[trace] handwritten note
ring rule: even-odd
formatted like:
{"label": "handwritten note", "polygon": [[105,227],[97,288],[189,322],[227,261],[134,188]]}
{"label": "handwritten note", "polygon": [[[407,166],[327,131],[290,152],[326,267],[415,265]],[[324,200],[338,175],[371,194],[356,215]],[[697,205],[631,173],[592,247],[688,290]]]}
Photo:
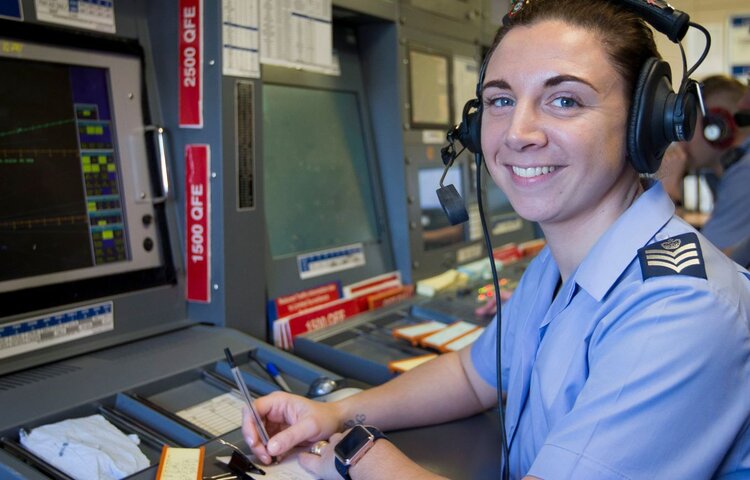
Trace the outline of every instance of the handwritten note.
{"label": "handwritten note", "polygon": [[196,448],[176,448],[164,446],[162,450],[157,476],[157,480],[185,480],[192,479],[201,480],[203,471],[204,447]]}
{"label": "handwritten note", "polygon": [[242,421],[242,407],[245,403],[235,393],[226,393],[177,412],[176,414],[197,426],[216,436],[221,435],[241,427]]}
{"label": "handwritten note", "polygon": [[[317,477],[304,469],[297,461],[297,455],[302,451],[307,450],[303,448],[297,448],[288,453],[278,464],[267,465],[263,464],[254,457],[251,457],[255,464],[261,467],[266,473],[263,480],[315,480]],[[216,459],[220,463],[229,464],[230,456],[217,456]]]}

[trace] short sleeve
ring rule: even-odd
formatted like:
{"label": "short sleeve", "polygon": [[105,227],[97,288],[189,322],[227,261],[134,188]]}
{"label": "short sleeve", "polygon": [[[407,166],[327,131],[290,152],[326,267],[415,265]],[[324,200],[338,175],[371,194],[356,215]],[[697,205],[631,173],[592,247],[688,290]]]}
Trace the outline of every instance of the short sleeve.
{"label": "short sleeve", "polygon": [[474,367],[481,378],[490,385],[497,389],[497,373],[496,356],[497,334],[497,317],[495,317],[489,325],[485,329],[481,336],[474,342],[471,348],[471,357]]}
{"label": "short sleeve", "polygon": [[744,360],[750,355],[747,326],[742,319],[748,315],[707,289],[702,279],[690,279],[677,282],[675,276],[648,280],[653,285],[660,285],[657,290],[623,303],[613,322],[602,322],[595,329],[588,346],[589,372],[586,382],[572,409],[550,431],[528,474],[547,479],[570,479],[711,478],[718,471],[719,464],[739,436],[750,412],[746,388],[748,371]]}

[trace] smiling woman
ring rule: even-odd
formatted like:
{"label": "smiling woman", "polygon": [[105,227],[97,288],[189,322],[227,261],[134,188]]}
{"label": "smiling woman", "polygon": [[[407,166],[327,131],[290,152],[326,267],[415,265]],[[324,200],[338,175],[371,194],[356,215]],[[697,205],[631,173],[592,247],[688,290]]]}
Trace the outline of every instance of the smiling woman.
{"label": "smiling woman", "polygon": [[[610,62],[608,52],[602,47],[601,36],[593,31],[577,28],[558,20],[549,20],[512,29],[494,51],[487,67],[483,92],[482,146],[490,174],[509,198],[514,208],[521,216],[540,223],[547,239],[553,243],[556,238],[568,238],[577,251],[567,250],[563,277],[567,278],[597,237],[628,207],[642,190],[635,170],[626,164],[625,135],[628,115],[629,97],[625,81]],[[585,222],[587,228],[574,238],[575,226]],[[528,38],[539,39],[530,44]],[[521,49],[526,55],[516,55]]]}
{"label": "smiling woman", "polygon": [[[695,230],[674,216],[674,206],[659,183],[640,178],[639,173],[654,172],[668,143],[692,136],[695,118],[695,94],[687,78],[678,94],[672,91],[669,67],[659,59],[650,29],[638,15],[666,20],[658,25],[676,42],[684,36],[688,17],[659,1],[520,0],[505,19],[482,71],[479,108],[474,120],[482,120],[479,133],[465,125],[472,142],[480,136],[487,169],[521,216],[540,223],[548,244],[531,263],[502,313],[502,336],[499,347],[497,318],[474,344],[457,353],[447,353],[380,386],[335,403],[321,405],[279,392],[257,400],[256,407],[274,434],[265,449],[249,418],[244,423],[244,435],[260,458],[282,454],[295,445],[328,438],[333,445],[343,437],[337,432],[353,418],[386,429],[442,422],[481,411],[496,403],[498,389],[508,393],[505,411],[509,471],[511,479],[744,478],[750,474],[750,278]],[[379,440],[343,473],[345,479],[436,478],[405,457],[388,440]],[[300,462],[321,478],[337,478],[329,448],[319,455],[301,454]]]}

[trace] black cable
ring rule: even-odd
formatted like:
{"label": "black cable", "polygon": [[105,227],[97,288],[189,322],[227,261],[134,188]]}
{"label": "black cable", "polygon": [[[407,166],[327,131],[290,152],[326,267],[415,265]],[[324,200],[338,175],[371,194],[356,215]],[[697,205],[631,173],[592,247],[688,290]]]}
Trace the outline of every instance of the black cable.
{"label": "black cable", "polygon": [[502,468],[502,480],[509,480],[509,455],[507,438],[505,426],[504,413],[502,398],[502,372],[501,349],[501,304],[499,282],[488,228],[484,213],[482,198],[481,171],[483,162],[481,153],[475,153],[477,203],[486,247],[488,254],[492,274],[496,305],[496,338],[497,344],[496,353],[497,375],[497,396],[499,417],[501,434],[501,444],[503,461]]}
{"label": "black cable", "polygon": [[[688,25],[699,30],[705,35],[706,43],[702,54],[693,66],[685,73],[685,78],[690,77],[695,70],[702,64],[709,52],[711,44],[711,38],[710,34],[706,28],[699,24],[693,22],[689,22]],[[682,46],[680,42],[680,45],[683,57],[683,61],[686,62],[684,50],[682,50]]]}

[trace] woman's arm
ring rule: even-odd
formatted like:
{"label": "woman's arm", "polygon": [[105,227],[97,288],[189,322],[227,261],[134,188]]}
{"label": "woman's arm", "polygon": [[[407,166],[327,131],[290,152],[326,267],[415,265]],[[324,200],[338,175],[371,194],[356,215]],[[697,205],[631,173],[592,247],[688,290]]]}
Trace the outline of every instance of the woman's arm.
{"label": "woman's arm", "polygon": [[257,441],[258,435],[248,417],[243,423],[243,434],[257,456],[265,459],[269,455],[281,455],[297,445],[324,439],[355,424],[371,424],[385,430],[413,427],[443,422],[472,415],[492,406],[496,401],[495,389],[484,382],[475,371],[470,358],[470,346],[458,353],[446,353],[388,382],[334,403],[320,403],[297,396],[278,392],[258,399],[255,403],[268,428],[271,438],[267,449]]}

